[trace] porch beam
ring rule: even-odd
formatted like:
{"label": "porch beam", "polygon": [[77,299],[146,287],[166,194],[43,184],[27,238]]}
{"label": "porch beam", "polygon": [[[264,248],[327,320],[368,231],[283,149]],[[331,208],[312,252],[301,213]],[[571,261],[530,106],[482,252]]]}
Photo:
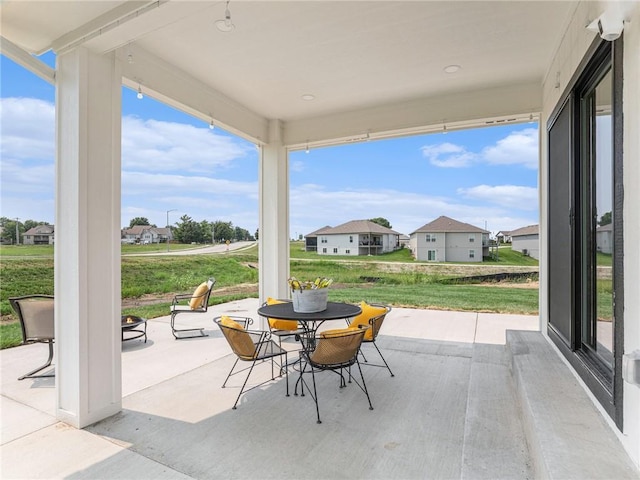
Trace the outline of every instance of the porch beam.
{"label": "porch beam", "polygon": [[4,37],[0,36],[0,52],[15,62],[36,75],[50,84],[55,84],[55,70],[33,56],[28,52]]}
{"label": "porch beam", "polygon": [[137,45],[134,51],[134,63],[128,63],[124,57],[127,51],[121,49],[118,53],[122,66],[123,84],[135,90],[140,86],[145,94],[174,108],[200,119],[208,125],[212,118],[218,126],[253,143],[266,143],[269,138],[269,121],[248,108],[224,95],[184,72],[177,70],[174,66],[146,51]]}
{"label": "porch beam", "polygon": [[81,47],[57,56],[56,114],[56,228],[55,269],[56,395],[56,417],[79,429],[121,411],[122,402],[121,379],[121,283],[120,265],[121,129],[121,78],[119,64],[113,54],[100,56]]}
{"label": "porch beam", "polygon": [[[535,118],[542,109],[542,97],[540,84],[535,82],[515,85],[460,92],[454,94],[415,99],[404,102],[396,102],[374,107],[305,119],[288,121],[286,125],[284,145],[295,148],[310,145],[315,146],[335,144],[337,138],[343,143],[351,141],[425,133],[441,130],[443,125],[465,124],[465,129],[506,123],[527,121],[532,114]],[[486,120],[495,122],[486,124]]]}

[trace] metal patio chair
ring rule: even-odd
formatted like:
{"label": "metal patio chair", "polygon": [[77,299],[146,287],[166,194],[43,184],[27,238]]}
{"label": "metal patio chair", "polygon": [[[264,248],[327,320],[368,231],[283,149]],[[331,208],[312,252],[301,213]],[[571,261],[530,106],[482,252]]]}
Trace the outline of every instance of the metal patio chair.
{"label": "metal patio chair", "polygon": [[[287,350],[283,349],[271,339],[271,333],[266,331],[247,330],[246,327],[253,323],[252,318],[233,316],[222,316],[214,318],[214,322],[218,325],[237,358],[234,363],[221,388],[226,388],[227,382],[231,376],[248,371],[233,407],[234,411],[242,394],[275,380],[275,358],[284,356],[284,362],[280,361],[278,367],[280,377],[284,371],[286,379],[286,396],[289,397],[289,389],[287,363]],[[244,390],[256,364],[264,362],[271,359],[271,378]],[[234,371],[240,361],[251,362],[250,366]]]}
{"label": "metal patio chair", "polygon": [[[274,318],[267,318],[267,320],[271,334],[278,337],[279,346],[282,346],[282,339],[288,337],[295,337],[296,340],[300,340],[300,336],[304,334],[305,330],[300,327],[297,320],[290,320]],[[263,306],[281,303],[290,302],[290,300],[281,300],[268,297]]]}
{"label": "metal patio chair", "polygon": [[54,332],[54,297],[47,295],[28,295],[19,297],[9,298],[10,304],[18,316],[22,332],[22,343],[25,344],[39,342],[48,344],[49,355],[45,364],[18,378],[19,381],[27,378],[55,377],[54,373],[48,374],[35,375],[40,371],[50,366],[52,362],[54,350],[53,345],[55,337]]}
{"label": "metal patio chair", "polygon": [[[304,350],[302,354],[305,362],[300,374],[299,380],[302,384],[302,395],[304,395],[304,387],[306,383],[303,376],[310,369],[312,375],[313,391],[312,396],[316,405],[317,423],[322,423],[320,419],[318,397],[315,377],[316,371],[332,371],[340,375],[340,388],[346,387],[343,369],[348,369],[349,383],[353,381],[366,395],[369,405],[369,409],[373,410],[370,398],[358,359],[358,353],[365,334],[368,328],[346,328],[344,329],[326,331],[319,334],[313,350]],[[357,364],[362,384],[357,381],[351,374],[351,368],[353,364]]]}
{"label": "metal patio chair", "polygon": [[392,309],[389,305],[382,304],[361,302],[362,313],[353,318],[349,324],[349,328],[355,329],[365,327],[371,327],[366,332],[362,343],[372,343],[378,353],[384,364],[382,365],[369,363],[363,353],[361,352],[363,358],[366,365],[387,368],[391,376],[394,377],[394,375],[376,343],[377,337],[386,316]]}
{"label": "metal patio chair", "polygon": [[[175,317],[181,313],[206,313],[208,309],[208,304],[212,289],[216,282],[216,279],[212,277],[198,286],[193,294],[183,294],[175,295],[172,302],[171,308],[171,325],[172,333],[175,339],[191,338],[201,336],[209,336],[203,332],[204,328],[193,328],[179,329],[175,327]],[[181,332],[199,332],[194,335],[181,336]]]}

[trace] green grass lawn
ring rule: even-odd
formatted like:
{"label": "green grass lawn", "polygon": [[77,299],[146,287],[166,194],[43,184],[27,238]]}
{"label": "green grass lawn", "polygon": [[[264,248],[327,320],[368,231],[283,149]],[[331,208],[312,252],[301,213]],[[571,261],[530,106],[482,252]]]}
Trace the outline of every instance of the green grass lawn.
{"label": "green grass lawn", "polygon": [[[0,256],[7,257],[42,256],[54,256],[54,245],[0,245]],[[121,254],[126,255],[141,253],[147,253],[166,252],[167,248],[166,244],[130,245],[124,243],[121,247]],[[181,244],[170,244],[170,251],[198,248],[202,247],[202,245],[197,246]]]}
{"label": "green grass lawn", "polygon": [[[451,285],[448,281],[452,276],[408,271],[397,273],[386,271],[375,262],[394,262],[415,263],[406,249],[384,255],[369,257],[323,257],[311,252],[301,252],[302,242],[292,242],[290,268],[292,275],[300,279],[333,278],[334,284],[330,291],[330,300],[356,302],[364,300],[386,303],[396,306],[509,313],[538,314],[538,289],[532,289],[469,285]],[[177,293],[192,292],[197,285],[212,275],[217,279],[216,288],[245,284],[258,284],[258,251],[257,246],[241,252],[185,256],[123,256],[121,263],[123,299],[136,299],[146,295],[159,298]],[[6,255],[0,264],[0,310],[5,319],[11,319],[13,312],[8,301],[9,297],[31,294],[54,294],[54,267],[51,247],[19,246],[22,255]],[[168,301],[123,309],[123,313],[151,318],[167,315],[169,311]],[[14,345],[20,342],[20,329],[16,322],[0,324],[0,346]],[[510,258],[517,265],[534,260],[502,248],[499,263],[508,264]],[[211,305],[258,295],[254,293],[236,293],[225,296],[212,296]],[[126,246],[143,249],[154,246]]]}

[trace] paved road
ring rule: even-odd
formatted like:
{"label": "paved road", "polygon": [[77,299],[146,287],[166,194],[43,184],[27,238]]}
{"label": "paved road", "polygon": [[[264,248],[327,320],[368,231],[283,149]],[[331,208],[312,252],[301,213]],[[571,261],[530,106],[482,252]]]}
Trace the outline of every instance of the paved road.
{"label": "paved road", "polygon": [[178,250],[166,252],[141,253],[128,254],[125,256],[160,256],[173,255],[171,256],[202,254],[223,253],[229,251],[236,251],[249,248],[257,243],[254,241],[246,241],[244,242],[234,242],[228,245],[222,244],[211,245],[189,249]]}

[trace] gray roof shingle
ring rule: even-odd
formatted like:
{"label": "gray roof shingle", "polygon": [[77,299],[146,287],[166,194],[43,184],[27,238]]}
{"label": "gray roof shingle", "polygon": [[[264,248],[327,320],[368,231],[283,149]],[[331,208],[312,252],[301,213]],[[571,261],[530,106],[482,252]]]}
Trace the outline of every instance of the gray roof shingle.
{"label": "gray roof shingle", "polygon": [[488,231],[472,225],[449,218],[445,216],[441,216],[433,221],[424,225],[411,233],[489,233]]}

